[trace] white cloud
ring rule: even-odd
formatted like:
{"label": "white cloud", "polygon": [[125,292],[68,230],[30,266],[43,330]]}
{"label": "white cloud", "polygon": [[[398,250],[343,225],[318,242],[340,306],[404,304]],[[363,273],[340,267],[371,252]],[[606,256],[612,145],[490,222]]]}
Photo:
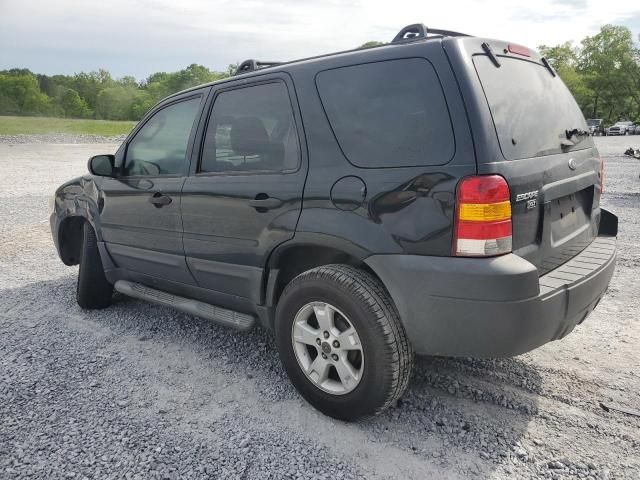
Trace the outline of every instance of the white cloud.
{"label": "white cloud", "polygon": [[479,36],[506,39],[532,47],[571,40],[577,41],[587,35],[595,33],[600,25],[632,19],[630,25],[638,25],[640,10],[631,6],[632,2],[610,3],[604,9],[601,1],[585,0],[491,1],[457,0],[453,2],[358,0],[351,1],[269,0],[119,0],[103,1],[61,0],[46,2],[27,0],[0,0],[0,68],[22,66],[46,73],[66,73],[103,67],[119,75],[132,74],[140,78],[154,71],[178,69],[195,62],[223,70],[227,64],[249,58],[287,60],[354,47],[370,40],[390,40],[403,25],[419,22],[435,27],[461,31]]}

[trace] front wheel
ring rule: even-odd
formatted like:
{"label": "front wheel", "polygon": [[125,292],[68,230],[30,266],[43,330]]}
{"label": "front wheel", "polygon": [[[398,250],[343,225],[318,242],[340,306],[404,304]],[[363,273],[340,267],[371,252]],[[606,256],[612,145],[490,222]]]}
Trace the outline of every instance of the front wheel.
{"label": "front wheel", "polygon": [[83,226],[83,237],[82,248],[79,265],[76,295],[78,305],[82,308],[87,309],[100,309],[105,308],[111,304],[113,291],[113,287],[106,279],[97,244],[97,240],[95,232],[91,225],[86,221]]}
{"label": "front wheel", "polygon": [[293,384],[305,399],[317,409],[332,417],[350,421],[382,412],[402,395],[407,387],[413,363],[413,353],[393,302],[380,282],[369,273],[346,265],[327,265],[310,270],[296,277],[285,289],[278,304],[276,320],[276,340],[283,365]]}

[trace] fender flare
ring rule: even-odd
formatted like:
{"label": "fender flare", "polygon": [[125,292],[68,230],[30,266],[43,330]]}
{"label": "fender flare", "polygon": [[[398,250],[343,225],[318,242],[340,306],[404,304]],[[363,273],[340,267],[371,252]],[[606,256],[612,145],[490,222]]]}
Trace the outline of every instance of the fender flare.
{"label": "fender flare", "polygon": [[277,263],[283,255],[292,248],[305,247],[311,248],[316,247],[333,249],[344,253],[361,261],[369,257],[372,253],[363,247],[339,237],[321,233],[311,232],[297,232],[294,237],[278,245],[272,250],[266,263],[269,269],[278,268]]}
{"label": "fender flare", "polygon": [[363,263],[365,259],[371,255],[371,252],[358,245],[341,238],[321,233],[309,232],[297,232],[294,237],[287,241],[280,244],[272,250],[266,263],[266,269],[263,281],[262,292],[263,304],[268,308],[275,308],[278,283],[282,267],[279,263],[281,258],[293,249],[298,248],[318,248],[335,250],[337,252],[345,254]]}

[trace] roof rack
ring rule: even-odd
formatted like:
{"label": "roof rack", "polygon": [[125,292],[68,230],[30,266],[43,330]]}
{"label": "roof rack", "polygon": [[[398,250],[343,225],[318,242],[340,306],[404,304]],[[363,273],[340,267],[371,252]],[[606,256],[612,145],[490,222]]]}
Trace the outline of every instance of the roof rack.
{"label": "roof rack", "polygon": [[238,67],[234,75],[238,75],[249,72],[257,70],[263,68],[271,67],[272,66],[279,65],[283,62],[277,62],[259,61],[254,59],[250,59],[242,62]]}
{"label": "roof rack", "polygon": [[453,31],[429,28],[423,24],[410,24],[412,25],[405,26],[394,38],[391,43],[400,43],[413,41],[417,39],[424,38],[431,34],[434,35],[454,37],[466,37],[471,35]]}

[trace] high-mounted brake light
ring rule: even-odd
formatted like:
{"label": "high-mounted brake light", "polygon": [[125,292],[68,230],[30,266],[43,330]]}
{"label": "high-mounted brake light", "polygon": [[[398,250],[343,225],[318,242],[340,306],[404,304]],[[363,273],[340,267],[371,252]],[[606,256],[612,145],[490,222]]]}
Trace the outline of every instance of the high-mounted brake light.
{"label": "high-mounted brake light", "polygon": [[458,185],[456,193],[456,211],[453,250],[453,254],[457,256],[492,256],[512,252],[512,222],[509,186],[504,178],[498,175],[482,175],[463,178]]}
{"label": "high-mounted brake light", "polygon": [[514,44],[508,44],[508,52],[510,53],[519,55],[527,57],[531,57],[531,51],[526,47],[520,45]]}

